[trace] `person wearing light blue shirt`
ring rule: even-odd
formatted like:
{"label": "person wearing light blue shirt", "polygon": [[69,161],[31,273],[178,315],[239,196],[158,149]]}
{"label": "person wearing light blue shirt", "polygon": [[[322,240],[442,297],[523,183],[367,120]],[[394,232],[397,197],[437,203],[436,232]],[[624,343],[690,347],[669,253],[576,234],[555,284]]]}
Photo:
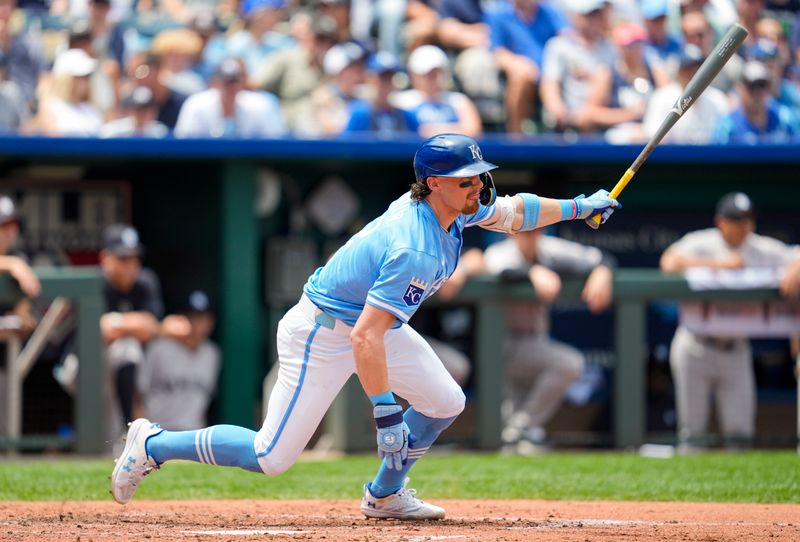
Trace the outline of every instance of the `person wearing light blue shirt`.
{"label": "person wearing light blue shirt", "polygon": [[[464,408],[465,396],[426,341],[406,323],[423,302],[457,272],[464,227],[476,226],[500,232],[526,231],[561,221],[599,216],[604,222],[619,205],[604,189],[589,197],[560,200],[525,193],[497,198],[490,172],[497,166],[485,161],[476,140],[460,134],[441,134],[424,141],[414,157],[415,180],[410,190],[392,203],[385,213],[365,226],[308,279],[300,300],[280,321],[276,340],[280,367],[261,431],[226,425],[214,426],[196,431],[169,432],[143,418],[132,423],[123,452],[112,474],[112,495],[121,504],[129,501],[142,477],[169,459],[185,459],[217,465],[235,466],[273,476],[283,473],[296,461],[338,393],[354,372],[373,405],[381,466],[375,479],[364,486],[360,510],[366,517],[411,520],[444,518],[444,509],[416,498],[414,491],[406,489],[406,474]],[[395,399],[395,392],[411,405],[405,412]]]}

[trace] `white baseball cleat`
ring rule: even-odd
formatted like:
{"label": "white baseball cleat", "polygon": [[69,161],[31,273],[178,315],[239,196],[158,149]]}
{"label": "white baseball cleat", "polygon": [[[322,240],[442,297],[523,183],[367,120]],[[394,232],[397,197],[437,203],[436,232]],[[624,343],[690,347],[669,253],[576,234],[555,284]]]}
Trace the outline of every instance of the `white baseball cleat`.
{"label": "white baseball cleat", "polygon": [[410,480],[406,477],[403,487],[394,493],[382,498],[375,497],[369,490],[369,484],[364,484],[364,495],[361,502],[361,511],[367,518],[410,520],[424,520],[443,519],[445,515],[445,509],[425,502],[417,498],[415,489],[409,489],[405,487]]}
{"label": "white baseball cleat", "polygon": [[158,425],[142,417],[129,424],[124,450],[117,460],[111,476],[111,492],[117,503],[125,504],[131,499],[143,477],[159,467],[155,460],[147,455],[145,447],[146,440],[151,436],[158,434],[164,430]]}

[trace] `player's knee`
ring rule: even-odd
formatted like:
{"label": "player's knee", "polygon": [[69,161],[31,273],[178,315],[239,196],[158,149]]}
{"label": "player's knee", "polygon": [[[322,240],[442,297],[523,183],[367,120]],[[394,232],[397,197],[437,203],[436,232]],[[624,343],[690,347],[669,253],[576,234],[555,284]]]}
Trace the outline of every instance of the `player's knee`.
{"label": "player's knee", "polygon": [[294,463],[294,461],[287,458],[282,458],[278,456],[266,456],[259,459],[259,463],[264,474],[272,477],[277,476],[287,471]]}
{"label": "player's knee", "polygon": [[434,417],[441,418],[448,418],[457,416],[464,410],[466,400],[465,395],[461,388],[457,386],[453,386],[448,391],[448,393],[442,394],[442,402],[438,407],[438,411]]}

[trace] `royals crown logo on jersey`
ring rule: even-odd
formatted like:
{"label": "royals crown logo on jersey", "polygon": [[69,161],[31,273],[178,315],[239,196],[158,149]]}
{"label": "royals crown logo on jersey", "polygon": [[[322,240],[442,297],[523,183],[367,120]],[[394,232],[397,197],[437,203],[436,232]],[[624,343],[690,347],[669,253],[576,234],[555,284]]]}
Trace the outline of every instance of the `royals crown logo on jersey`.
{"label": "royals crown logo on jersey", "polygon": [[425,290],[429,284],[428,282],[413,276],[403,296],[403,299],[407,306],[418,306],[422,300]]}

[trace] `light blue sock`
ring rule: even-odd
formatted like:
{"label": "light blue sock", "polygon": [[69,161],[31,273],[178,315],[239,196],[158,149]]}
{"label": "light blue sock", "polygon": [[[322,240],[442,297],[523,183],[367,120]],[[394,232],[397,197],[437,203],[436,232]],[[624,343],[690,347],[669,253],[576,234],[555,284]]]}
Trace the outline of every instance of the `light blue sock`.
{"label": "light blue sock", "polygon": [[376,497],[384,497],[400,489],[408,472],[415,462],[423,456],[438,437],[457,417],[443,419],[427,417],[417,412],[411,407],[404,413],[404,420],[410,429],[408,458],[400,471],[394,470],[387,467],[388,460],[384,460],[375,478],[369,485],[370,492]]}
{"label": "light blue sock", "polygon": [[246,428],[230,425],[216,425],[201,430],[185,431],[164,431],[149,438],[146,442],[147,453],[159,464],[172,459],[183,459],[208,464],[223,466],[235,466],[249,471],[261,473],[262,469],[259,465],[254,449],[255,432]]}

